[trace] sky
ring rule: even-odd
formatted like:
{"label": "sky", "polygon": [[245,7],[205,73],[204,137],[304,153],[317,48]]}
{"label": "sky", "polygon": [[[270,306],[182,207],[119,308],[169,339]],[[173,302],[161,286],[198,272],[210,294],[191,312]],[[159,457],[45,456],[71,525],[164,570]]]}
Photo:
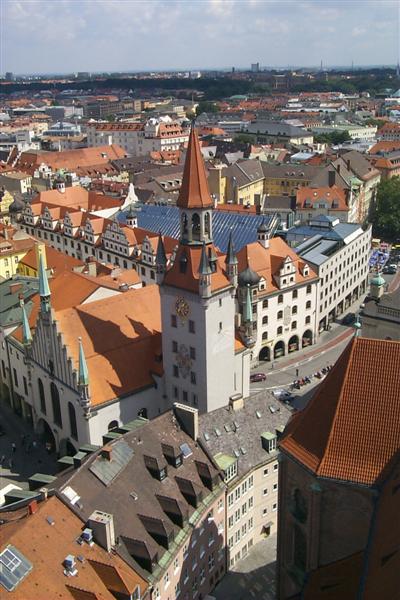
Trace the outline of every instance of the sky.
{"label": "sky", "polygon": [[246,67],[256,62],[264,66],[317,66],[322,61],[325,66],[348,65],[353,61],[355,66],[393,64],[398,61],[400,29],[400,0],[178,0],[0,0],[0,72],[26,73],[67,73],[79,71],[125,71]]}

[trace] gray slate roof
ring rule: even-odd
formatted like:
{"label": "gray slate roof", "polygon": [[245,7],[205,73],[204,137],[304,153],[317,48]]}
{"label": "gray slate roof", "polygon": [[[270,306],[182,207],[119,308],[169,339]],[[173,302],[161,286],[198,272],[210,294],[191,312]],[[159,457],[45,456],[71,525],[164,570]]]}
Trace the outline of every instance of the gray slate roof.
{"label": "gray slate roof", "polygon": [[[21,276],[14,276],[13,278],[0,282],[0,327],[7,327],[20,324],[22,317],[19,299],[19,295],[22,294],[25,302],[25,308],[28,318],[32,308],[32,302],[29,302],[29,299],[38,292],[39,288],[38,278]],[[22,287],[13,293],[10,290],[10,285],[20,283]]]}
{"label": "gray slate roof", "polygon": [[[224,407],[211,412],[200,415],[199,420],[199,438],[202,444],[212,456],[221,453],[230,455],[238,460],[238,477],[242,476],[257,465],[276,457],[276,453],[270,454],[262,447],[261,434],[268,431],[275,434],[277,427],[285,426],[292,414],[290,410],[282,403],[276,399],[268,392],[245,399],[243,409],[235,411],[229,407]],[[215,432],[221,432],[220,436]]]}

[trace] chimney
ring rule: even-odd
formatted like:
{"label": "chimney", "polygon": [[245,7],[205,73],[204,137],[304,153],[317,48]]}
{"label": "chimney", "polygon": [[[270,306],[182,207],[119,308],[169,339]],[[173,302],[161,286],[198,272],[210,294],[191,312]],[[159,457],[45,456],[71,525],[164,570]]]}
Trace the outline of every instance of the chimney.
{"label": "chimney", "polygon": [[93,257],[90,257],[87,262],[88,274],[89,275],[93,277],[97,277],[97,266],[96,262]]}
{"label": "chimney", "polygon": [[347,170],[351,171],[349,170],[351,170],[351,165],[350,160],[346,160],[346,162]]}
{"label": "chimney", "polygon": [[230,396],[229,400],[229,404],[230,408],[232,408],[233,411],[237,411],[243,408],[244,406],[244,400],[242,394],[238,393],[231,396]]}
{"label": "chimney", "polygon": [[329,187],[333,187],[335,184],[336,174],[334,170],[328,172],[328,183]]}
{"label": "chimney", "polygon": [[340,164],[338,164],[336,168],[337,170],[337,172],[340,176]]}
{"label": "chimney", "polygon": [[37,500],[33,500],[29,503],[28,508],[28,514],[31,515],[35,514],[36,513],[38,509],[38,505]]}
{"label": "chimney", "polygon": [[115,537],[113,515],[97,510],[95,510],[90,516],[87,523],[87,527],[91,529],[93,533],[93,537],[96,542],[109,552],[114,547],[116,542]]}
{"label": "chimney", "polygon": [[183,430],[194,440],[196,441],[199,435],[198,410],[190,407],[183,404],[178,403],[174,403],[173,408],[174,414]]}
{"label": "chimney", "polygon": [[45,244],[37,242],[35,244],[36,264],[36,268],[38,272],[39,270],[40,256],[42,256],[43,264],[44,268],[47,269],[46,248]]}
{"label": "chimney", "polygon": [[111,462],[112,458],[112,447],[110,446],[104,446],[101,451],[101,457]]}

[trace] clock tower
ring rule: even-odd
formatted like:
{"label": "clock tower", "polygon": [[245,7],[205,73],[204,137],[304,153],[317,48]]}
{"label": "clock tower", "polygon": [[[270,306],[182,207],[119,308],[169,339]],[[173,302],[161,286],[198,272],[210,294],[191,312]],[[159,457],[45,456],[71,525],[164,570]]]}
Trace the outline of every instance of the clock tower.
{"label": "clock tower", "polygon": [[166,271],[160,288],[161,296],[163,360],[166,391],[169,404],[180,402],[196,408],[201,412],[208,412],[228,404],[231,395],[242,392],[242,376],[241,356],[235,355],[235,284],[226,269],[224,257],[218,257],[218,251],[213,244],[212,216],[213,202],[209,192],[205,169],[196,132],[193,126],[190,134],[181,189],[177,203],[179,209],[180,229],[179,244],[173,265]]}

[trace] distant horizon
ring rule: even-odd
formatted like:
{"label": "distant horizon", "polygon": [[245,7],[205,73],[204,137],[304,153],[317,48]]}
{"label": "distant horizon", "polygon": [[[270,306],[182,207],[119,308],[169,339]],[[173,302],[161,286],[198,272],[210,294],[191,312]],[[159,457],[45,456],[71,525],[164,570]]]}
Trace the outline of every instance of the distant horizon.
{"label": "distant horizon", "polygon": [[317,68],[321,61],[326,68],[353,63],[358,66],[397,64],[400,53],[400,3],[396,0],[284,0],[123,0],[66,0],[55,2],[51,0],[2,0],[0,26],[0,71],[26,75],[39,74],[67,74],[81,71],[98,72],[148,72],[202,70],[217,70],[213,65],[223,57],[228,70],[233,66],[242,69],[250,68],[251,63],[275,65],[277,69],[286,69],[293,60],[304,68]]}
{"label": "distant horizon", "polygon": [[[233,65],[230,67],[199,67],[146,69],[124,70],[115,69],[111,70],[104,69],[104,70],[91,71],[82,67],[78,70],[66,71],[32,72],[20,72],[7,71],[1,74],[3,78],[7,72],[11,72],[14,77],[38,77],[65,76],[74,75],[78,73],[89,73],[89,75],[109,75],[113,74],[130,75],[153,73],[181,73],[194,72],[198,71],[205,74],[209,72],[223,72],[232,73],[232,66],[239,72],[251,72],[250,66],[241,66]],[[322,71],[361,71],[375,69],[391,69],[396,70],[397,64],[382,64],[350,65],[322,65]],[[263,65],[260,64],[260,72],[273,70],[282,71],[296,71],[307,70],[320,71],[320,65],[289,65],[285,66]]]}

